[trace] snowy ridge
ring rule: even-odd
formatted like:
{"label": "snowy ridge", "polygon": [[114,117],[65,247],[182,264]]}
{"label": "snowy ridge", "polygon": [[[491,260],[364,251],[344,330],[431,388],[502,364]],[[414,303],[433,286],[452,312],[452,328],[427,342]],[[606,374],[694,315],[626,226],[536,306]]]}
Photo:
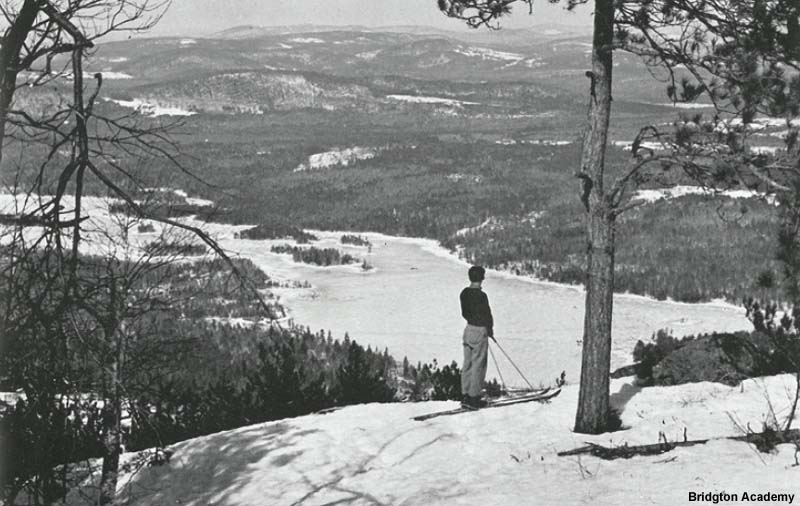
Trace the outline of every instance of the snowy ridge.
{"label": "snowy ridge", "polygon": [[522,140],[504,138],[495,141],[496,144],[507,145],[525,144],[534,145],[557,146],[563,146],[572,144],[572,141],[564,140],[540,139],[520,139]]}
{"label": "snowy ridge", "polygon": [[726,133],[731,130],[738,131],[743,129],[749,131],[759,131],[772,128],[789,126],[795,128],[800,127],[800,118],[759,117],[746,124],[743,123],[742,118],[737,118],[722,120],[718,121],[714,127],[715,131]]}
{"label": "snowy ridge", "polygon": [[407,95],[393,94],[391,95],[387,95],[387,99],[399,101],[426,104],[437,104],[453,106],[476,105],[479,103],[438,97],[423,96]]}
{"label": "snowy ridge", "polygon": [[161,106],[136,98],[130,101],[106,98],[103,100],[112,102],[120,106],[133,109],[143,115],[152,117],[165,116],[191,116],[197,114],[196,112],[172,106]]}
{"label": "snowy ridge", "polygon": [[457,230],[455,234],[457,236],[463,236],[470,233],[478,231],[490,226],[495,222],[494,218],[490,217],[480,224],[472,227],[467,227]]}
{"label": "snowy ridge", "polygon": [[314,37],[298,37],[290,39],[290,42],[293,42],[303,44],[321,44],[326,42],[321,39]]}
{"label": "snowy ridge", "polygon": [[[103,79],[110,80],[126,80],[133,79],[133,76],[129,74],[121,72],[109,71],[104,70],[100,71],[94,72],[87,71],[83,73],[84,79],[93,79],[95,74],[101,74]],[[74,77],[70,72],[64,75],[66,79],[70,80]]]}
{"label": "snowy ridge", "polygon": [[714,108],[713,104],[696,103],[688,102],[677,102],[673,103],[657,103],[653,105],[656,105],[681,109],[703,109]]}
{"label": "snowy ridge", "polygon": [[780,152],[785,152],[787,148],[779,146],[752,146],[749,148],[752,153],[758,154],[771,155],[775,155]]}
{"label": "snowy ridge", "polygon": [[467,47],[459,46],[453,52],[466,56],[479,58],[484,61],[494,61],[506,63],[500,68],[507,68],[522,63],[529,68],[535,68],[544,65],[540,58],[536,57],[528,58],[521,54],[481,47]]}
{"label": "snowy ridge", "polygon": [[[648,149],[656,151],[660,150],[664,150],[669,148],[669,144],[660,142],[646,141],[640,143],[640,149]],[[632,141],[614,141],[611,143],[615,146],[620,147],[625,151],[631,151],[633,143]]]}
{"label": "snowy ridge", "polygon": [[[122,203],[118,199],[84,196],[82,200],[82,214],[88,218],[82,223],[82,241],[80,251],[85,254],[106,255],[122,259],[140,259],[146,251],[146,245],[153,240],[153,233],[127,233],[132,223],[152,226],[155,233],[159,234],[169,241],[188,244],[198,244],[198,240],[189,232],[179,228],[167,226],[151,220],[138,220],[111,213],[111,205]],[[33,196],[26,200],[25,196],[0,193],[0,214],[18,215],[35,209],[53,197],[47,196]],[[154,188],[153,191],[170,192],[185,199],[187,203],[202,206],[214,203],[205,199],[187,197],[185,191],[168,188]],[[29,240],[40,237],[43,228],[37,226],[29,226],[24,228],[23,235]],[[62,205],[66,211],[74,208],[74,196],[63,196]],[[0,225],[0,245],[5,243],[12,238],[4,234],[7,228]],[[183,260],[194,261],[202,257],[184,257]],[[119,240],[125,236],[129,237],[127,241]],[[68,231],[64,236],[71,237]]]}
{"label": "snowy ridge", "polygon": [[480,183],[483,179],[481,175],[469,174],[456,173],[452,174],[449,174],[445,176],[448,180],[456,182],[462,181],[466,181],[472,183]]}
{"label": "snowy ridge", "polygon": [[497,61],[502,61],[516,63],[523,60],[526,56],[516,53],[494,50],[489,48],[477,47],[466,47],[460,46],[453,51],[459,54],[470,57],[477,57],[482,60]]}
{"label": "snowy ridge", "polygon": [[[467,227],[460,229],[455,232],[455,236],[462,236],[485,229],[502,228],[508,221],[508,219],[504,220],[503,218],[489,217],[485,221],[478,225],[471,227]],[[511,218],[511,221],[518,223],[527,223],[530,227],[535,227],[537,221],[544,213],[540,211],[532,211],[523,216]]]}
{"label": "snowy ridge", "polygon": [[206,199],[189,197],[187,192],[183,190],[166,187],[158,187],[156,188],[145,188],[144,191],[149,192],[171,193],[185,200],[186,204],[201,206],[214,206],[216,202]]}
{"label": "snowy ridge", "polygon": [[[52,78],[59,78],[71,81],[74,77],[73,73],[69,72],[52,72],[48,74],[45,72],[37,72],[26,71],[18,73],[18,78],[25,79],[27,83],[34,82],[49,75]],[[135,77],[127,73],[105,70],[99,71],[83,71],[83,80],[91,80],[95,79],[95,74],[101,74],[103,79],[108,80],[129,80]],[[127,58],[115,58],[108,61],[119,62],[127,61]]]}
{"label": "snowy ridge", "polygon": [[358,53],[355,56],[362,59],[367,60],[373,60],[377,55],[381,53],[382,49],[379,49],[375,50]]}
{"label": "snowy ridge", "polygon": [[661,200],[667,200],[681,197],[687,195],[700,195],[713,196],[717,195],[735,199],[760,198],[766,197],[767,201],[772,204],[776,203],[774,197],[764,195],[754,190],[728,190],[720,192],[716,192],[710,189],[696,186],[681,185],[670,188],[638,190],[632,199],[639,200],[651,203]]}
{"label": "snowy ridge", "polygon": [[341,149],[333,149],[325,152],[313,154],[309,156],[307,162],[299,165],[293,171],[298,172],[310,170],[323,169],[341,165],[342,166],[347,166],[356,161],[370,159],[375,157],[378,151],[374,148],[354,146],[356,147]]}
{"label": "snowy ridge", "polygon": [[[361,405],[346,407],[324,415],[311,415],[250,426],[173,444],[171,460],[164,465],[141,468],[120,477],[120,503],[135,505],[178,504],[193,506],[224,504],[243,506],[309,504],[476,505],[593,505],[648,504],[670,506],[688,503],[688,492],[765,493],[797,494],[794,446],[781,444],[773,454],[759,453],[749,444],[716,438],[741,434],[741,427],[760,427],[771,402],[781,422],[790,403],[786,393],[794,390],[794,379],[789,375],[744,381],[737,388],[711,383],[643,388],[634,385],[631,378],[611,381],[612,405],[620,410],[624,431],[593,436],[572,433],[578,392],[576,386],[568,386],[551,403],[529,403],[419,422],[409,419],[426,412],[455,408],[455,401]],[[670,441],[712,439],[706,444],[675,449],[662,455],[606,461],[593,457],[558,457],[555,453],[592,443],[610,446],[655,443],[660,432]],[[71,505],[85,504],[72,496]],[[126,453],[124,462],[135,457]]]}

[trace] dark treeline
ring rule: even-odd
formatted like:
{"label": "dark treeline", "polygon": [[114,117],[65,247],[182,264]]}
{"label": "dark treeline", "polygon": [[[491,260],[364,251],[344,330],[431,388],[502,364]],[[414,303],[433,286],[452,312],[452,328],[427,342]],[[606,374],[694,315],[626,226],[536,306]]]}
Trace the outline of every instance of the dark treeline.
{"label": "dark treeline", "polygon": [[[395,235],[444,239],[462,228],[480,223],[490,216],[509,216],[545,208],[553,198],[573,198],[571,188],[562,187],[565,179],[561,166],[578,163],[577,148],[533,145],[503,146],[490,141],[468,140],[447,143],[432,137],[425,140],[415,139],[413,145],[393,145],[372,159],[359,161],[346,167],[296,173],[273,167],[268,178],[249,178],[246,186],[237,191],[237,198],[219,201],[231,214],[218,218],[231,223],[282,223],[304,228],[384,232]],[[263,171],[263,161],[246,170]],[[308,149],[324,151],[323,147]]]}
{"label": "dark treeline", "polygon": [[291,254],[294,261],[322,266],[343,265],[353,263],[358,261],[358,259],[346,253],[342,253],[334,248],[318,248],[314,247],[304,248],[289,245],[271,246],[270,251],[274,253],[287,254]]}
{"label": "dark treeline", "polygon": [[334,340],[331,336],[299,329],[283,330],[272,327],[267,329],[234,327],[222,324],[195,324],[179,330],[192,336],[199,345],[183,370],[172,374],[161,382],[152,396],[130,400],[131,420],[130,447],[134,450],[164,445],[205,434],[261,422],[302,415],[329,407],[368,402],[391,402],[395,396],[396,372],[395,362],[386,350],[382,353],[363,347],[351,339]]}
{"label": "dark treeline", "polygon": [[[395,235],[434,238],[452,250],[462,251],[467,260],[559,282],[582,283],[584,275],[584,224],[573,181],[564,168],[578,164],[578,144],[563,146],[524,144],[501,145],[479,135],[470,142],[445,134],[424,140],[416,139],[413,146],[393,145],[372,159],[359,161],[349,167],[296,173],[282,169],[279,162],[270,160],[269,178],[253,177],[263,171],[262,161],[236,169],[242,185],[235,200],[219,199],[226,212],[208,213],[206,219],[235,224],[261,224],[239,235],[244,238],[265,239],[293,237],[300,242],[315,239],[304,235],[303,228],[381,232]],[[618,223],[616,290],[690,302],[721,298],[738,301],[749,292],[759,271],[774,269],[774,207],[757,200],[689,196],[648,204],[623,214]],[[624,164],[629,154],[614,147],[609,152],[609,169],[612,173]],[[310,152],[324,149],[323,145],[305,148]],[[667,186],[688,181],[664,181]]]}
{"label": "dark treeline", "polygon": [[262,224],[242,231],[237,233],[237,237],[243,239],[261,240],[268,239],[281,239],[291,237],[299,244],[304,244],[309,242],[318,240],[318,238],[312,234],[304,231],[294,226],[278,223],[271,223],[269,224]]}
{"label": "dark treeline", "polygon": [[[129,422],[124,438],[127,450],[134,451],[163,446],[185,439],[251,424],[309,413],[324,408],[364,402],[388,402],[394,399],[395,363],[387,352],[381,353],[367,349],[348,339],[341,341],[305,330],[245,329],[224,325],[190,322],[162,321],[165,335],[180,335],[194,344],[180,353],[181,367],[165,374],[161,371],[141,372],[139,380],[149,380],[149,392],[126,400],[125,405]],[[56,399],[45,409],[39,404],[21,399],[5,409],[0,420],[2,462],[15,462],[16,479],[20,480],[43,464],[53,466],[101,455],[102,441],[102,401],[87,394],[82,400],[60,402]]]}
{"label": "dark treeline", "polygon": [[[77,311],[61,322],[49,316],[58,314],[57,300],[44,299],[37,309],[42,315],[31,332],[6,331],[14,322],[14,312],[2,315],[3,354],[0,358],[0,391],[13,392],[8,403],[0,403],[0,460],[16,464],[0,474],[3,497],[14,497],[23,489],[32,487],[45,498],[59,498],[71,485],[57,470],[66,470],[89,458],[105,456],[111,412],[122,404],[122,441],[128,451],[162,446],[183,439],[253,423],[309,413],[322,408],[362,402],[390,402],[396,397],[396,364],[388,352],[363,347],[347,337],[341,341],[300,328],[281,329],[273,319],[284,316],[281,305],[267,297],[267,307],[253,295],[272,281],[250,261],[235,259],[233,267],[246,276],[251,286],[247,289],[223,260],[150,263],[88,256],[80,258],[78,278],[92,286],[83,305],[106,322],[100,311],[124,308],[124,324],[112,335],[97,328],[84,312]],[[34,294],[55,292],[40,284],[41,269],[1,278],[0,301],[7,301],[8,292],[24,282]],[[125,299],[116,301],[114,293],[124,294]]]}
{"label": "dark treeline", "polygon": [[[479,138],[473,142],[446,142],[433,138],[410,147],[396,146],[346,168],[298,173],[275,170],[262,188],[259,180],[242,190],[238,209],[233,201],[224,204],[232,213],[223,218],[233,223],[284,223],[291,226],[337,230],[372,231],[396,235],[433,238],[454,251],[462,251],[467,260],[559,282],[583,283],[585,241],[581,205],[575,194],[575,183],[564,169],[578,164],[578,145],[558,146],[524,144],[500,145]],[[641,206],[622,215],[618,223],[616,291],[693,302],[719,298],[738,300],[749,293],[759,271],[774,269],[775,208],[756,199],[732,199],[725,197],[686,196]],[[609,169],[612,173],[624,164],[629,154],[613,147],[609,152]],[[677,180],[665,181],[665,185],[689,183]]]}
{"label": "dark treeline", "polygon": [[199,256],[203,255],[207,252],[207,248],[200,244],[194,244],[179,242],[180,241],[170,242],[154,241],[144,245],[143,249],[147,252],[156,255],[174,255],[174,254],[186,256]]}
{"label": "dark treeline", "polygon": [[[752,292],[760,273],[778,271],[774,245],[778,227],[769,205],[756,199],[740,200],[720,198],[714,200],[700,196],[686,196],[642,206],[623,215],[618,225],[619,242],[616,254],[615,287],[618,292],[627,292],[687,302],[705,301],[717,298],[738,302]],[[447,248],[460,249],[469,261],[562,283],[583,284],[585,274],[584,225],[575,210],[546,212],[534,220],[503,220],[467,231],[442,242]],[[772,290],[762,296],[779,297],[778,291]]]}
{"label": "dark treeline", "polygon": [[[197,153],[192,165],[201,178],[229,191],[225,195],[189,178],[171,183],[193,194],[213,199],[223,210],[185,209],[192,213],[218,222],[264,226],[264,231],[241,237],[260,238],[299,236],[283,228],[365,231],[436,239],[487,265],[504,266],[554,281],[582,283],[584,254],[582,213],[572,169],[579,164],[579,144],[573,118],[558,116],[532,119],[474,118],[470,132],[464,132],[463,118],[429,117],[423,122],[413,115],[311,113],[307,111],[276,116],[214,117],[212,122],[195,118],[197,131],[186,138],[188,152]],[[617,290],[689,301],[720,297],[738,300],[756,272],[766,268],[774,254],[769,241],[769,213],[749,199],[732,202],[765,222],[765,227],[725,223],[715,217],[716,207],[727,198],[690,204],[707,215],[704,227],[692,226],[697,212],[683,213],[685,197],[667,202],[649,204],[622,215],[619,224]],[[357,142],[361,145],[381,147],[375,158],[321,171],[292,172],[312,154]],[[632,116],[623,116],[612,135],[619,140],[632,139],[649,107]],[[607,162],[610,178],[627,163],[630,153],[611,146]],[[457,235],[458,230],[477,227],[491,218],[504,225],[499,230],[488,227]],[[524,143],[534,138],[573,141],[569,146]],[[180,212],[185,203],[170,193],[163,197]],[[153,166],[153,175],[174,175],[165,168]],[[703,268],[693,268],[684,256],[694,256]],[[665,186],[690,183],[686,181],[665,181]],[[349,129],[339,128],[344,116]],[[733,247],[727,247],[732,236],[737,236]],[[740,268],[750,273],[741,278]],[[531,224],[532,213],[539,217]]]}
{"label": "dark treeline", "polygon": [[[366,402],[390,402],[401,399],[458,398],[460,382],[456,364],[440,369],[436,364],[400,368],[388,350],[381,351],[360,345],[346,334],[342,340],[303,327],[281,328],[276,322],[267,320],[252,291],[244,289],[228,263],[220,259],[185,262],[165,262],[141,271],[144,264],[98,257],[81,257],[79,278],[88,279],[97,274],[129,284],[130,301],[136,301],[141,310],[128,313],[124,336],[87,335],[79,342],[53,328],[55,342],[71,342],[67,355],[44,339],[26,340],[25,336],[5,336],[0,391],[15,392],[9,403],[0,403],[0,460],[17,463],[12,472],[2,474],[3,493],[20,490],[37,479],[37,489],[57,497],[64,493],[64,482],[51,470],[103,455],[109,405],[113,399],[106,394],[110,351],[125,346],[125,362],[116,362],[123,414],[123,442],[127,451],[157,448],[192,437],[261,422],[306,414],[326,408]],[[252,288],[263,292],[273,281],[249,260],[235,259],[232,266],[247,278]],[[267,295],[270,319],[284,316],[283,308]],[[106,305],[107,290],[99,290],[92,304]],[[6,284],[20,279],[2,278]]]}
{"label": "dark treeline", "polygon": [[[186,203],[185,199],[178,196],[179,202],[172,198],[165,202],[161,197],[149,201],[143,202],[139,205],[150,216],[169,218],[183,217],[197,215],[204,218],[219,217],[223,216],[225,213],[212,207]],[[124,202],[113,202],[109,204],[109,209],[111,213],[137,217],[138,213],[128,204]]]}
{"label": "dark treeline", "polygon": [[350,244],[358,246],[371,246],[371,242],[366,238],[361,235],[349,234],[343,234],[340,240],[342,244]]}
{"label": "dark treeline", "polygon": [[[144,272],[139,280],[142,294],[163,299],[170,313],[182,318],[199,319],[215,316],[221,316],[231,318],[262,318],[264,313],[261,301],[257,300],[248,289],[264,290],[273,286],[287,286],[270,278],[249,259],[238,258],[232,259],[233,265],[247,281],[249,287],[244,285],[242,280],[234,275],[226,261],[218,258],[205,258],[191,262],[167,263],[157,270]],[[287,312],[275,299],[272,294],[266,292],[264,301],[268,304],[271,318],[284,318]],[[180,251],[172,251],[177,254],[185,254]]]}

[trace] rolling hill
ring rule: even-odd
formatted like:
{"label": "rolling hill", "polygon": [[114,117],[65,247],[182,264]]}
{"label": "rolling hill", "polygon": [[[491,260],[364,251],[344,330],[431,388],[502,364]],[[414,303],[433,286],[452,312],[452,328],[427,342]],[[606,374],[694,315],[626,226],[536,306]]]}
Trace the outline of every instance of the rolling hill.
{"label": "rolling hill", "polygon": [[[332,29],[305,27],[292,30],[277,28],[239,27],[205,38],[156,38],[107,43],[100,48],[87,68],[127,78],[116,80],[105,89],[111,98],[140,99],[157,104],[167,103],[207,112],[262,112],[301,109],[335,110],[344,108],[393,110],[413,105],[439,113],[443,108],[452,113],[453,106],[480,105],[484,107],[461,108],[457,111],[503,114],[557,109],[574,111],[581,108],[588,83],[583,74],[589,63],[590,38],[576,30],[512,30],[493,33],[477,32],[465,34],[424,28],[398,27],[377,31],[353,27]],[[665,100],[661,89],[650,81],[642,85],[643,65],[628,55],[618,55],[616,72],[617,95],[629,103],[650,104]],[[418,96],[423,99],[387,99],[389,95]]]}

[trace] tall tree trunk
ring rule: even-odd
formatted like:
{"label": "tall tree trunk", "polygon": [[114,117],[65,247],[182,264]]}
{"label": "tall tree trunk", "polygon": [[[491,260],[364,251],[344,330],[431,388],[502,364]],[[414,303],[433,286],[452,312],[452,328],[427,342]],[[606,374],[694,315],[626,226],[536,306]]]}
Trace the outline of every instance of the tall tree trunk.
{"label": "tall tree trunk", "polygon": [[2,162],[3,146],[9,109],[16,87],[16,79],[20,69],[20,54],[24,43],[29,34],[40,11],[40,2],[36,0],[25,0],[18,15],[6,29],[0,44],[0,159]]}
{"label": "tall tree trunk", "polygon": [[588,271],[586,281],[586,294],[581,378],[575,432],[594,434],[604,432],[607,426],[609,409],[610,358],[614,279],[614,222],[605,208],[601,207],[588,214],[589,249],[588,254]]}
{"label": "tall tree trunk", "polygon": [[612,53],[614,13],[613,0],[595,0],[592,62],[590,102],[587,127],[583,141],[580,174],[582,189],[581,199],[586,209],[587,229],[587,263],[586,294],[582,362],[579,397],[575,426],[575,432],[594,434],[604,432],[608,424],[611,329],[613,301],[614,243],[614,215],[607,201],[604,189],[604,162],[610,116],[612,72]]}
{"label": "tall tree trunk", "polygon": [[103,506],[113,504],[115,500],[118,477],[119,462],[122,449],[121,412],[122,403],[119,385],[120,365],[118,356],[111,368],[111,374],[113,383],[110,388],[110,394],[105,400],[103,422],[104,439],[103,443],[104,451],[100,487],[100,497],[99,504]]}
{"label": "tall tree trunk", "polygon": [[104,441],[103,462],[101,475],[99,505],[103,506],[115,504],[120,456],[122,452],[122,400],[123,390],[121,386],[123,365],[125,353],[126,333],[125,323],[118,320],[116,312],[117,297],[116,280],[112,279],[110,289],[110,306],[111,314],[105,327],[105,336],[113,345],[113,361],[109,366],[103,418],[103,431]]}

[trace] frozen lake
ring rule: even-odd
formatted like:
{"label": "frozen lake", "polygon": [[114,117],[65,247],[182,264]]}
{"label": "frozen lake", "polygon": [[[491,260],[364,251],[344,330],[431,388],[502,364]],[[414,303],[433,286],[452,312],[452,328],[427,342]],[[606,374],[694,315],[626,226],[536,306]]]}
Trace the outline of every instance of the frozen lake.
{"label": "frozen lake", "polygon": [[[406,355],[412,362],[437,360],[441,364],[461,360],[461,334],[464,324],[460,314],[458,295],[467,284],[467,265],[430,240],[402,238],[371,233],[361,234],[372,242],[372,248],[341,245],[341,232],[314,232],[320,239],[313,246],[334,247],[366,260],[376,268],[366,273],[357,265],[322,268],[293,262],[289,255],[270,253],[273,244],[286,244],[285,240],[260,241],[235,239],[235,232],[249,227],[193,222],[207,230],[229,252],[251,259],[269,275],[279,280],[309,281],[312,289],[275,289],[296,323],[309,326],[314,330],[330,330],[339,340],[346,332],[358,342],[382,350],[386,347],[399,361]],[[495,317],[495,334],[500,343],[533,382],[549,384],[564,369],[570,383],[579,379],[584,295],[580,288],[538,281],[497,271],[489,271],[484,286]],[[615,297],[612,352],[612,368],[630,363],[633,346],[638,339],[647,340],[660,328],[670,328],[679,336],[704,332],[741,330],[751,328],[742,308],[720,303],[697,305],[657,301],[639,296],[619,295]],[[114,224],[108,220],[107,205],[99,199],[87,198],[86,204],[94,218],[84,224],[87,229],[107,230]],[[496,353],[508,383],[521,384],[509,364]],[[12,197],[0,194],[0,208],[9,213],[14,206]],[[114,252],[115,246],[100,240],[84,247],[104,246]],[[156,234],[142,235],[133,240],[143,241],[152,240]],[[490,360],[489,372],[495,374]]]}
{"label": "frozen lake", "polygon": [[[355,266],[323,268],[293,263],[288,257],[269,253],[269,246],[280,241],[221,240],[226,247],[249,258],[271,275],[283,279],[308,280],[314,287],[306,290],[280,290],[281,300],[290,310],[297,323],[310,326],[313,330],[330,329],[337,339],[346,332],[360,343],[381,349],[385,347],[398,359],[407,356],[412,362],[437,360],[441,364],[456,360],[461,363],[461,332],[465,323],[461,317],[458,296],[461,289],[467,285],[467,264],[450,255],[433,241],[386,236],[379,234],[362,234],[374,244],[370,254],[365,247],[343,247],[339,242],[340,233],[313,232],[322,239],[314,246],[339,248],[368,261],[376,270],[365,273]],[[483,286],[488,295],[495,319],[495,334],[503,347],[533,382],[550,383],[563,369],[569,382],[579,379],[584,297],[583,289],[534,280],[490,270]],[[742,308],[722,303],[696,305],[657,301],[639,296],[619,295],[615,297],[612,354],[612,368],[631,363],[630,354],[637,339],[648,340],[657,329],[670,328],[678,335],[715,331],[731,331],[751,328]],[[496,353],[506,380],[514,378],[513,369]],[[495,371],[490,359],[489,373]]]}

